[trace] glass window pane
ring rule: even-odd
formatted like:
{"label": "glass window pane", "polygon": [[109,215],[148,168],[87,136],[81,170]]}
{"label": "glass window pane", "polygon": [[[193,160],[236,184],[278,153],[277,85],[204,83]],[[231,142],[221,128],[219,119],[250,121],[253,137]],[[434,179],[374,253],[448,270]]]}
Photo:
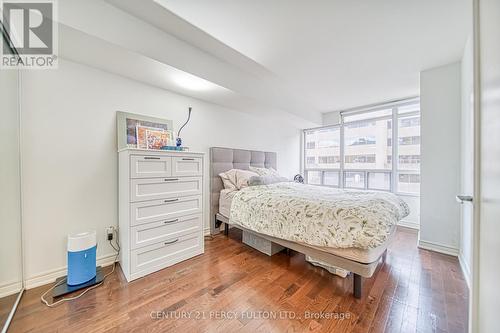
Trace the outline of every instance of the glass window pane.
{"label": "glass window pane", "polygon": [[398,170],[409,170],[420,171],[420,116],[416,115],[417,116],[402,117],[398,119]]}
{"label": "glass window pane", "polygon": [[391,189],[391,173],[384,173],[376,172],[378,173],[370,172],[368,176],[368,187],[369,189],[378,190],[383,190],[390,191]]}
{"label": "glass window pane", "polygon": [[307,171],[307,183],[310,184],[317,185],[321,185],[321,178],[322,172],[320,171]]}
{"label": "glass window pane", "polygon": [[400,192],[414,194],[419,194],[420,192],[420,174],[416,173],[399,173],[397,179],[397,191]]}
{"label": "glass window pane", "polygon": [[305,132],[305,150],[306,162],[305,169],[340,169],[340,127],[334,127],[332,128],[317,129]]}
{"label": "glass window pane", "polygon": [[368,120],[349,124],[345,124],[344,131],[344,169],[362,169],[391,170],[392,168],[390,161],[392,160],[392,119],[386,119],[384,120]]}
{"label": "glass window pane", "polygon": [[392,115],[392,108],[388,108],[390,109],[386,109],[375,111],[365,112],[351,115],[347,114],[343,115],[343,120],[345,123],[355,121],[361,120],[370,119]]}
{"label": "glass window pane", "polygon": [[324,185],[333,186],[339,186],[339,172],[327,171],[324,174]]}
{"label": "glass window pane", "polygon": [[345,172],[344,175],[344,187],[349,188],[355,188],[364,189],[365,185],[365,173],[363,172]]}

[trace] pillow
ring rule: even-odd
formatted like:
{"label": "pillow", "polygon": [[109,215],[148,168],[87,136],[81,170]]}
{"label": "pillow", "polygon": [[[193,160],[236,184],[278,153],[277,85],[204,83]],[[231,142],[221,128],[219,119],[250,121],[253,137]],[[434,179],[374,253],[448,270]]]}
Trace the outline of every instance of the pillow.
{"label": "pillow", "polygon": [[230,170],[219,174],[223,182],[225,189],[238,190],[248,186],[248,181],[251,177],[258,176],[258,174],[254,172],[248,170],[234,169]]}
{"label": "pillow", "polygon": [[281,177],[281,176],[275,169],[271,168],[261,168],[257,167],[249,166],[249,169],[254,172],[258,174],[260,176],[268,176]]}
{"label": "pillow", "polygon": [[255,176],[251,177],[248,181],[248,186],[268,185],[280,182],[290,182],[287,178],[279,176],[278,177],[270,175],[266,175],[268,176]]}
{"label": "pillow", "polygon": [[231,181],[229,177],[226,173],[220,173],[219,176],[222,180],[224,188],[224,189],[231,190],[237,190],[236,187]]}

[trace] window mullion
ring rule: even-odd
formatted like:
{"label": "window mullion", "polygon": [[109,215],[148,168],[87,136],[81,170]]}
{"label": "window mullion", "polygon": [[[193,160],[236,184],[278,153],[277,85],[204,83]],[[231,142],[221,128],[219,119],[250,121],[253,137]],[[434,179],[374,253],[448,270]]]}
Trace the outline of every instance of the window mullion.
{"label": "window mullion", "polygon": [[392,115],[392,159],[391,188],[391,192],[397,193],[397,176],[398,154],[398,145],[399,141],[398,136],[398,125],[399,127],[398,118],[398,108],[394,107],[392,110],[393,114]]}
{"label": "window mullion", "polygon": [[340,161],[339,182],[339,188],[344,188],[344,153],[345,155],[344,146],[344,125],[343,118],[341,115],[340,134]]}

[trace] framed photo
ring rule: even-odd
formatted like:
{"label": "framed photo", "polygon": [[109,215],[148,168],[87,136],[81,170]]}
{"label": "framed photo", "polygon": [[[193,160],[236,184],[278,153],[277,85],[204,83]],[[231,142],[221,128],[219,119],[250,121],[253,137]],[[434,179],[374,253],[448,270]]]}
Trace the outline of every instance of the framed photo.
{"label": "framed photo", "polygon": [[168,136],[166,132],[153,129],[146,129],[146,139],[147,149],[160,149],[164,146],[168,146]]}
{"label": "framed photo", "polygon": [[[126,148],[139,148],[148,149],[146,133],[146,129],[161,131],[167,134],[167,141],[170,137],[172,141],[166,143],[173,142],[173,127],[172,120],[158,118],[118,111],[117,114],[117,138],[118,150]],[[142,129],[141,129],[141,133],[138,133],[138,128],[144,128],[144,133]],[[138,139],[142,140],[139,144]]]}

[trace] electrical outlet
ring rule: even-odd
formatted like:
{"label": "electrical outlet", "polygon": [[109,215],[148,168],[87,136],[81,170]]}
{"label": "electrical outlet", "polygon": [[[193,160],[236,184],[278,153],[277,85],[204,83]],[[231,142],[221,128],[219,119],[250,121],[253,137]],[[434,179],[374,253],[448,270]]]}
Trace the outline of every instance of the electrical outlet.
{"label": "electrical outlet", "polygon": [[113,240],[114,236],[115,227],[113,226],[109,226],[111,227],[106,228],[107,240],[109,241]]}

